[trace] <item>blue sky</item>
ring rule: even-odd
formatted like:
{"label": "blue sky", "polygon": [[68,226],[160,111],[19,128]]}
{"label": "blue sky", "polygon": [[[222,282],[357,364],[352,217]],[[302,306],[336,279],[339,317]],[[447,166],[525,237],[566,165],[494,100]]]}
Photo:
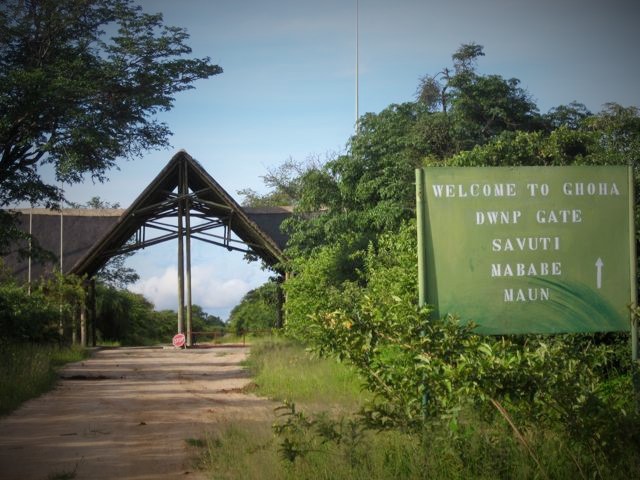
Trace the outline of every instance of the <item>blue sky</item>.
{"label": "blue sky", "polygon": [[[343,151],[355,124],[355,0],[181,0],[139,0],[139,4],[149,13],[162,12],[166,23],[187,28],[194,56],[208,56],[225,70],[223,74],[195,83],[196,89],[176,95],[174,110],[161,116],[174,133],[170,150],[149,153],[137,161],[123,162],[107,184],[66,187],[70,199],[81,203],[95,195],[127,207],[179,149],[186,149],[231,195],[246,187],[265,192],[260,175],[291,157],[300,161],[313,154],[322,158]],[[519,78],[543,111],[576,100],[597,112],[606,101],[640,106],[640,27],[640,9],[635,1],[519,0],[403,1],[359,0],[359,112],[378,112],[390,104],[412,100],[421,75],[433,74],[450,65],[450,56],[462,43],[475,42],[484,46],[486,56],[479,60],[479,72]],[[257,264],[246,265],[241,256],[203,246],[195,246],[193,266],[198,272],[198,285],[194,285],[194,301],[224,318],[243,294],[269,277]],[[146,294],[159,308],[175,307],[175,244],[146,249],[130,261],[143,277],[135,289]]]}

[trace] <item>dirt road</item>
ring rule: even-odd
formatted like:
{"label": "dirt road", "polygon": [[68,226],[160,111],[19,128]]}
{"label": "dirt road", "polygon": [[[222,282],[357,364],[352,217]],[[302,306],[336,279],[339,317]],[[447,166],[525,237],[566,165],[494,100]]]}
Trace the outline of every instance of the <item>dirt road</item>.
{"label": "dirt road", "polygon": [[63,379],[55,390],[28,402],[11,415],[0,420],[0,478],[8,480],[44,480],[50,478],[101,479],[141,479],[206,478],[193,467],[198,448],[190,446],[186,439],[200,439],[223,424],[236,420],[259,419],[271,414],[274,404],[255,396],[243,394],[241,390],[250,380],[239,364],[248,351],[244,348],[223,348],[184,350],[140,348],[123,348],[102,350],[83,362],[68,365],[61,373]]}

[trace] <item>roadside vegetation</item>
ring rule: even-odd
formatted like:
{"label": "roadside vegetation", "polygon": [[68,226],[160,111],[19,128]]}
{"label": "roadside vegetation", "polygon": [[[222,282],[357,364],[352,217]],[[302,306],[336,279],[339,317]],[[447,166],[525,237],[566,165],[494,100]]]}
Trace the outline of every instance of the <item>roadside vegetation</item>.
{"label": "roadside vegetation", "polygon": [[332,359],[315,357],[297,342],[283,339],[256,342],[247,364],[254,377],[251,391],[279,402],[272,417],[229,423],[200,442],[201,465],[214,479],[342,479],[445,479],[476,478],[495,479],[634,478],[625,475],[636,472],[639,466],[637,452],[608,458],[605,452],[582,447],[574,442],[568,442],[564,434],[542,420],[517,427],[515,418],[505,411],[477,409],[472,403],[461,407],[455,414],[424,422],[419,429],[397,428],[372,428],[366,418],[367,406],[372,400],[372,393],[363,389],[363,380],[351,367]]}
{"label": "roadside vegetation", "polygon": [[[289,161],[266,174],[265,182],[273,191],[263,196],[248,191],[246,202],[254,206],[284,200],[296,209],[284,227],[289,235],[287,270],[292,273],[284,285],[286,297],[285,336],[301,343],[317,357],[338,361],[354,369],[368,394],[363,406],[354,415],[319,417],[315,409],[300,404],[284,406],[265,448],[246,439],[258,453],[274,448],[285,464],[275,478],[419,478],[640,478],[640,400],[633,395],[640,390],[639,365],[632,365],[629,331],[589,334],[483,336],[475,333],[475,325],[466,318],[436,317],[428,307],[418,308],[414,169],[424,166],[477,166],[632,165],[639,205],[640,109],[611,103],[595,114],[576,101],[542,113],[518,80],[480,72],[477,65],[485,54],[481,45],[465,44],[452,54],[452,65],[422,78],[414,101],[391,105],[378,113],[368,113],[359,118],[358,133],[348,140],[346,151],[325,161]],[[237,428],[230,433],[231,440],[243,437]],[[376,441],[385,445],[377,455]]]}
{"label": "roadside vegetation", "polygon": [[321,411],[329,408],[339,408],[341,413],[353,413],[363,406],[367,396],[362,387],[362,380],[353,368],[345,364],[341,364],[329,358],[321,358],[311,355],[300,343],[275,336],[270,338],[263,338],[252,341],[251,354],[246,364],[253,377],[253,387],[258,394],[280,402],[292,402],[314,411]]}
{"label": "roadside vegetation", "polygon": [[56,345],[30,344],[16,344],[0,342],[0,416],[8,414],[28,399],[36,397],[52,388],[57,380],[57,369],[67,363],[79,361],[87,357],[87,351],[78,347],[61,347]]}
{"label": "roadside vegetation", "polygon": [[[62,275],[55,273],[51,277],[34,282],[30,290],[26,285],[20,285],[0,264],[0,341],[23,343],[54,344],[77,343],[80,336],[80,309],[83,304],[90,308],[83,279],[73,275]],[[96,337],[98,345],[150,345],[170,342],[175,333],[177,312],[170,310],[155,311],[153,304],[141,295],[127,291],[124,284],[119,286],[99,281],[96,290]],[[192,327],[194,332],[218,332],[225,324],[219,317],[207,314],[199,305],[192,305]]]}

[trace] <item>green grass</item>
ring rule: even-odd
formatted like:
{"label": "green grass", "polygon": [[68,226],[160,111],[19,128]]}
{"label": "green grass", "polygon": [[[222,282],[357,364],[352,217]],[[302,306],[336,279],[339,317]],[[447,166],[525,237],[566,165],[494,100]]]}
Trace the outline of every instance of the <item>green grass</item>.
{"label": "green grass", "polygon": [[275,337],[253,341],[250,356],[246,364],[254,376],[257,394],[276,400],[294,402],[312,410],[336,410],[346,412],[354,412],[371,396],[362,390],[362,382],[353,369],[332,359],[315,358],[300,345]]}
{"label": "green grass", "polygon": [[268,423],[236,422],[210,436],[202,464],[210,473],[211,479],[225,479],[324,480],[354,479],[373,480],[399,479],[414,480],[431,479],[440,480],[479,479],[532,480],[536,479],[597,478],[613,479],[638,477],[621,476],[613,469],[601,464],[602,476],[594,476],[594,463],[588,452],[568,454],[569,449],[561,438],[548,435],[536,439],[528,438],[541,458],[543,467],[539,468],[525,451],[506,430],[497,425],[475,424],[478,430],[466,432],[462,437],[454,437],[444,430],[435,430],[424,436],[407,434],[396,431],[366,432],[357,445],[338,445],[311,439],[312,450],[292,462],[283,459],[281,439],[275,437]]}
{"label": "green grass", "polygon": [[1,344],[0,349],[0,415],[5,415],[16,409],[26,400],[38,396],[52,388],[56,381],[57,377],[56,369],[67,363],[81,360],[87,356],[86,350],[73,347],[62,347],[47,345],[21,344]]}
{"label": "green grass", "polygon": [[205,440],[198,438],[187,438],[185,441],[187,445],[192,447],[201,448],[205,447],[207,444]]}
{"label": "green grass", "polygon": [[281,480],[322,480],[355,479],[372,480],[422,478],[430,478],[424,474],[425,463],[422,450],[413,437],[396,432],[373,433],[369,432],[357,447],[337,447],[333,445],[316,445],[317,449],[292,463],[281,458],[280,440],[273,435],[270,424],[266,422],[231,423],[222,431],[209,437],[207,449],[202,463],[210,471],[210,478],[230,480],[240,478],[250,480],[266,479]]}
{"label": "green grass", "polygon": [[[247,364],[254,376],[255,393],[275,399],[295,401],[297,411],[304,410],[304,421],[294,420],[287,436],[293,447],[305,450],[292,462],[283,458],[292,448],[285,448],[284,437],[275,434],[272,425],[285,423],[287,418],[275,412],[272,419],[265,421],[228,421],[207,437],[200,464],[212,479],[260,479],[289,480],[358,479],[375,480],[392,479],[423,480],[492,479],[526,480],[543,479],[640,478],[640,467],[637,454],[630,454],[620,465],[610,461],[605,452],[593,452],[571,445],[562,434],[530,426],[521,429],[521,438],[517,438],[503,416],[481,419],[471,408],[461,413],[455,429],[445,422],[432,424],[423,434],[410,434],[397,431],[378,432],[366,430],[351,437],[347,435],[339,442],[326,440],[318,432],[321,418],[333,419],[332,426],[347,432],[351,414],[371,396],[360,391],[360,383],[355,373],[344,365],[330,360],[313,358],[301,346],[276,338],[255,342]],[[312,427],[305,426],[306,421],[315,422]],[[322,409],[329,413],[323,418]]]}
{"label": "green grass", "polygon": [[50,474],[47,478],[47,480],[72,480],[76,478],[76,471],[74,470],[72,471],[68,471],[58,472]]}

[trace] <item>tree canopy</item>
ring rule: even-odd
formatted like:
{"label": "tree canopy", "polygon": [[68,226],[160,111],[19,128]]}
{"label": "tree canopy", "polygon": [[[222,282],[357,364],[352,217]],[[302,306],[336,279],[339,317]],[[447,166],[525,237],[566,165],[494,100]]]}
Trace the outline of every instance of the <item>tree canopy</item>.
{"label": "tree canopy", "polygon": [[556,107],[541,115],[530,95],[515,78],[505,79],[501,75],[477,73],[477,62],[485,54],[481,44],[463,44],[452,56],[452,66],[421,78],[415,101],[391,105],[377,113],[367,113],[359,119],[359,131],[348,140],[346,152],[321,165],[305,170],[289,182],[296,186],[296,215],[285,224],[290,237],[289,257],[301,257],[329,244],[342,246],[339,256],[343,259],[352,259],[351,272],[361,266],[361,252],[382,233],[398,231],[401,225],[415,216],[414,170],[424,164],[481,165],[600,163],[630,163],[638,156],[640,132],[638,108],[607,104],[600,113],[594,114],[578,101]]}
{"label": "tree canopy", "polygon": [[[149,149],[168,147],[169,127],[155,118],[156,113],[172,109],[175,94],[193,87],[193,82],[221,73],[222,69],[207,58],[189,58],[188,34],[184,29],[164,25],[162,14],[146,14],[131,0],[5,0],[0,8],[0,208],[20,202],[56,208],[63,200],[63,191],[55,185],[56,181],[69,183],[80,182],[86,175],[97,181],[104,181],[108,170],[116,166],[118,160],[138,157]],[[0,236],[0,250],[6,247],[11,219],[4,216],[5,235]],[[40,169],[49,163],[53,168],[56,179],[43,179]]]}
{"label": "tree canopy", "polygon": [[278,318],[277,310],[278,296],[277,290],[279,286],[273,281],[269,281],[261,286],[248,292],[242,299],[239,304],[234,307],[230,313],[228,324],[231,330],[238,335],[248,331],[268,330],[276,326]]}

